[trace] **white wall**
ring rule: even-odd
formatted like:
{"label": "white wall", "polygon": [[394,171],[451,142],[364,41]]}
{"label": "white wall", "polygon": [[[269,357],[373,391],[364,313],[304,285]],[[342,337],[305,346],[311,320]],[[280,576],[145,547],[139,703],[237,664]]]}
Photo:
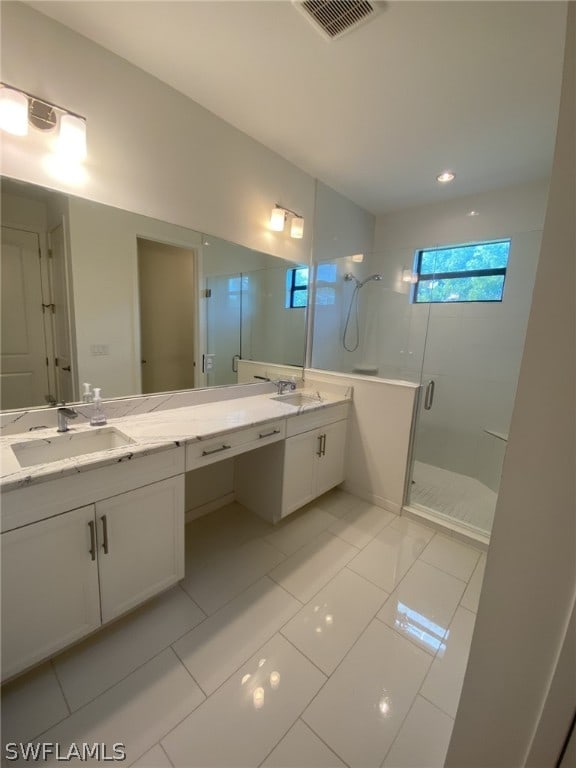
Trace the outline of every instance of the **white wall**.
{"label": "white wall", "polygon": [[352,262],[351,256],[355,254],[368,254],[373,250],[375,217],[354,204],[321,182],[317,182],[316,199],[315,227],[312,254],[314,263],[335,263],[337,267],[337,280],[334,286],[337,295],[334,304],[326,305],[313,304],[312,331],[308,341],[308,352],[309,364],[316,368],[350,372],[358,355],[352,356],[343,349],[341,341],[348,299],[353,287],[353,283],[344,283],[343,278],[345,273],[364,274],[363,265]]}
{"label": "white wall", "polygon": [[[101,205],[72,196],[69,200],[69,228],[77,351],[78,381],[87,381],[102,388],[104,398],[140,393],[140,346],[137,237],[193,249],[200,245],[201,237],[199,233],[115,208]],[[91,349],[94,344],[108,347],[108,355],[94,355]]]}
{"label": "white wall", "polygon": [[418,392],[418,386],[360,376],[336,374],[307,368],[304,373],[306,387],[321,389],[332,384],[353,388],[353,400],[347,435],[347,456],[344,488],[350,492],[398,514],[402,507],[408,460],[411,427],[415,400]]}
{"label": "white wall", "polygon": [[[22,4],[13,2],[2,3],[1,60],[3,81],[86,116],[88,141],[87,179],[76,187],[52,176],[43,164],[46,153],[45,138],[35,134],[25,138],[4,135],[2,145],[2,174],[79,195],[86,198],[198,230],[294,261],[308,262],[312,239],[315,187],[314,179],[287,161],[173,89],[78,34]],[[275,201],[302,213],[305,218],[304,239],[295,241],[286,233],[272,233],[266,224]]]}
{"label": "white wall", "polygon": [[[555,155],[541,251],[502,480],[478,613],[460,704],[446,761],[446,768],[506,768],[528,765],[541,768],[555,765],[574,710],[575,696],[574,680],[575,636],[566,634],[574,602],[576,578],[575,461],[576,324],[575,307],[575,263],[576,241],[574,218],[576,203],[574,172],[576,165],[576,3],[569,4],[563,86]],[[571,660],[568,683],[558,696],[548,693],[565,642]],[[554,717],[548,710],[554,701]]]}

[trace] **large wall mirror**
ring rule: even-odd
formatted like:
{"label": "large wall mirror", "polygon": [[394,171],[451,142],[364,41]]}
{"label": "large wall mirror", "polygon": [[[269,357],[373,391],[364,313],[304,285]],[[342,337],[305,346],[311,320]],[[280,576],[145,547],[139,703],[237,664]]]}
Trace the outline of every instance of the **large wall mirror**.
{"label": "large wall mirror", "polygon": [[80,399],[83,381],[102,388],[104,398],[143,394],[236,383],[237,361],[243,359],[297,366],[304,366],[306,329],[307,267],[188,229],[101,204],[4,178],[2,182],[2,270],[1,409],[24,408]]}

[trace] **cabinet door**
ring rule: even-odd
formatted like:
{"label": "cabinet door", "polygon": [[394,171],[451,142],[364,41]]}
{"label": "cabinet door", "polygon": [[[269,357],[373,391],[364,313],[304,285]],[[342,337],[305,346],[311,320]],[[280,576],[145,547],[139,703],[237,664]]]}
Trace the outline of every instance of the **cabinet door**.
{"label": "cabinet door", "polygon": [[323,440],[323,455],[317,458],[317,476],[316,495],[321,495],[344,480],[345,443],[347,422],[343,420],[328,425],[320,429],[319,433],[325,436]]}
{"label": "cabinet door", "polygon": [[316,455],[319,451],[319,431],[306,432],[287,439],[285,443],[284,470],[282,502],[282,517],[299,508],[315,497],[315,485],[316,481],[315,474]]}
{"label": "cabinet door", "polygon": [[2,675],[6,678],[47,657],[100,626],[100,615],[94,510],[94,506],[87,506],[1,535],[2,563]]}
{"label": "cabinet door", "polygon": [[101,608],[103,622],[107,622],[176,582],[184,576],[184,476],[181,475],[96,503],[96,519],[98,538]]}

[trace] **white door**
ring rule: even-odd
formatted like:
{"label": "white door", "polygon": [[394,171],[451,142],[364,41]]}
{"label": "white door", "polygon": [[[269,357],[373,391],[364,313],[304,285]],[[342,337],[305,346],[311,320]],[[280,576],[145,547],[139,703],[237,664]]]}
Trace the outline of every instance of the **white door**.
{"label": "white door", "polygon": [[53,346],[56,374],[56,399],[60,402],[69,402],[79,399],[74,392],[70,338],[70,327],[66,270],[66,256],[63,224],[61,223],[49,232],[50,244],[50,271],[52,314]]}
{"label": "white door", "polygon": [[100,626],[100,610],[94,524],[94,506],[87,506],[1,535],[2,615],[2,676],[6,678],[47,657]]}
{"label": "white door", "polygon": [[195,387],[194,350],[197,311],[195,281],[195,251],[138,238],[138,269],[140,308],[141,357],[142,394],[188,389]]}
{"label": "white door", "polygon": [[288,438],[285,442],[284,473],[283,484],[282,517],[304,505],[315,497],[316,471],[316,464],[317,454],[320,450],[319,431],[315,430]]}
{"label": "white door", "polygon": [[317,483],[316,494],[320,495],[342,482],[344,478],[344,469],[347,421],[343,420],[323,427],[319,432],[323,435],[322,448],[322,453],[317,462]]}
{"label": "white door", "polygon": [[43,301],[38,234],[2,226],[1,284],[1,346],[0,371],[1,409],[18,408],[44,404],[46,395],[50,394],[48,378],[48,356],[44,328]]}
{"label": "white door", "polygon": [[181,475],[96,503],[102,620],[106,622],[173,584],[184,576],[184,476]]}

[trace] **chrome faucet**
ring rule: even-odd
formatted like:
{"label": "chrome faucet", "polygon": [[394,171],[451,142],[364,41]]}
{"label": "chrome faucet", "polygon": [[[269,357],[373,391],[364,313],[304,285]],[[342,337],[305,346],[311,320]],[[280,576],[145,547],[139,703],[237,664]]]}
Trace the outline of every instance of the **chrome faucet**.
{"label": "chrome faucet", "polygon": [[280,379],[276,380],[271,380],[277,387],[278,394],[280,395],[284,394],[287,389],[294,391],[296,388],[296,384],[294,381],[286,379]]}
{"label": "chrome faucet", "polygon": [[78,413],[75,409],[68,407],[59,407],[57,411],[58,424],[57,431],[62,433],[68,431],[68,420],[74,419],[78,417]]}

